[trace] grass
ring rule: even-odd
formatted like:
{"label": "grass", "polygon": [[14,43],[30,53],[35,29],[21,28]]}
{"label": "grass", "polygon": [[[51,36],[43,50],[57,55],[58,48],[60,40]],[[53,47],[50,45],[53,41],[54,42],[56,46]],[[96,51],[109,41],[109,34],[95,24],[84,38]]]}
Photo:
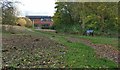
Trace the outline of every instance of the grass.
{"label": "grass", "polygon": [[116,46],[118,42],[118,39],[117,38],[113,38],[101,37],[95,37],[85,36],[81,36],[81,38],[85,38],[90,40],[94,43],[103,44],[110,44],[114,46]]}
{"label": "grass", "polygon": [[[51,38],[56,41],[60,43],[65,45],[66,47],[67,45],[68,50],[65,56],[64,56],[66,63],[67,67],[78,68],[85,68],[89,67],[96,68],[100,67],[103,68],[114,68],[118,65],[116,63],[105,58],[101,58],[97,57],[94,51],[94,49],[81,43],[71,43],[66,40],[66,36],[67,37],[70,35],[65,36],[67,35],[56,34],[47,32],[38,32],[41,34],[50,38]],[[106,44],[110,44],[110,42],[115,40],[117,39],[111,38],[106,38],[94,37],[96,38],[84,36],[80,36],[79,38],[84,38],[89,39],[93,42],[95,43]],[[52,36],[55,36],[53,39]],[[109,42],[106,40],[110,40]],[[101,41],[102,40],[104,41]]]}
{"label": "grass", "polygon": [[[66,45],[67,51],[64,57],[63,58],[65,59],[66,67],[75,68],[98,68],[102,67],[100,68],[113,68],[117,67],[117,63],[114,62],[105,58],[101,58],[97,57],[94,51],[94,49],[90,47],[85,45],[86,44],[78,43],[68,42],[66,38],[67,37],[72,37],[83,38],[91,40],[93,43],[102,44],[110,44],[115,46],[116,45],[118,44],[114,42],[118,41],[117,40],[116,38],[111,38],[103,37],[105,38],[99,37],[94,37],[84,36],[74,35],[70,35],[58,34],[47,32],[42,32],[34,30],[36,32],[29,32],[31,33],[27,32],[30,34],[37,36],[41,36],[41,35],[49,38],[55,41],[64,45],[65,47]],[[38,57],[34,56],[36,61],[37,59],[38,61]],[[7,35],[6,33],[5,35]]]}
{"label": "grass", "polygon": [[107,44],[112,46],[116,48],[116,49],[120,48],[118,46],[118,38],[112,38],[106,37],[96,36],[94,37],[90,36],[86,36],[74,35],[70,34],[72,35],[64,34],[58,34],[47,32],[43,32],[37,31],[39,34],[39,32],[48,36],[51,37],[52,35],[66,37],[74,37],[86,39],[90,40],[92,43],[97,44]]}
{"label": "grass", "polygon": [[[95,44],[106,44],[106,45],[110,45],[113,46],[114,48],[119,49],[119,47],[118,47],[118,38],[114,38],[114,37],[105,37],[105,36],[82,36],[82,35],[76,35],[76,34],[64,34],[64,35],[62,34],[63,36],[75,37],[75,38],[78,38],[81,39],[82,38],[82,39],[87,39],[90,40],[91,42]],[[52,33],[49,33],[52,34]],[[61,34],[60,35],[61,35]]]}
{"label": "grass", "polygon": [[97,44],[105,44],[110,45],[116,48],[117,50],[118,48],[118,39],[117,38],[113,38],[103,37],[97,37],[85,36],[81,36],[77,37],[80,38],[89,39],[92,43]]}
{"label": "grass", "polygon": [[102,58],[96,57],[94,50],[88,46],[87,46],[83,44],[77,43],[72,43],[74,44],[69,44],[69,51],[67,53],[65,57],[66,59],[66,61],[69,66],[67,67],[70,67],[77,68],[75,67],[80,68],[85,68],[89,67],[96,68],[102,67],[103,68],[108,68],[112,67],[110,68],[114,67],[112,68],[116,67],[116,64],[113,62],[104,58]]}

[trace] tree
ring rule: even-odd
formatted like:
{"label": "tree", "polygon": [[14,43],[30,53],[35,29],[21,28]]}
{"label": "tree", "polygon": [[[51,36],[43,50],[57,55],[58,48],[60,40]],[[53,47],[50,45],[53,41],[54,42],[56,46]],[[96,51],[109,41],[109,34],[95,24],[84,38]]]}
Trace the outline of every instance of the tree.
{"label": "tree", "polygon": [[17,2],[10,1],[8,0],[4,0],[0,3],[2,3],[2,7],[1,5],[2,11],[2,22],[3,24],[14,25],[16,22],[16,8],[15,3]]}
{"label": "tree", "polygon": [[32,21],[28,18],[27,17],[23,18],[26,20],[26,25],[24,26],[28,27],[32,27],[33,25]]}
{"label": "tree", "polygon": [[104,33],[116,32],[116,29],[117,31],[119,27],[118,26],[118,18],[117,14],[118,9],[117,4],[118,6],[117,2],[83,2],[85,3],[81,2],[56,2],[56,11],[54,15],[54,25],[57,27],[55,28],[62,31],[66,30],[67,32],[72,31],[76,31],[83,32],[88,29],[93,29],[98,32],[103,34]]}
{"label": "tree", "polygon": [[[55,16],[53,18],[55,24],[53,24],[57,26],[55,27],[59,30],[63,29],[61,30],[65,32],[69,32],[72,31],[70,32],[78,30],[80,28],[79,25],[80,27],[79,22],[79,17],[76,16],[80,16],[75,13],[77,12],[74,13],[73,9],[70,9],[76,6],[74,6],[75,4],[71,2],[72,3],[62,2],[56,2],[56,7],[55,8],[57,9],[55,15],[54,13]],[[76,30],[76,26],[72,26],[75,24],[79,24],[77,26],[78,26]]]}
{"label": "tree", "polygon": [[17,25],[24,26],[26,26],[26,22],[27,23],[25,19],[23,18],[18,18],[17,23]]}

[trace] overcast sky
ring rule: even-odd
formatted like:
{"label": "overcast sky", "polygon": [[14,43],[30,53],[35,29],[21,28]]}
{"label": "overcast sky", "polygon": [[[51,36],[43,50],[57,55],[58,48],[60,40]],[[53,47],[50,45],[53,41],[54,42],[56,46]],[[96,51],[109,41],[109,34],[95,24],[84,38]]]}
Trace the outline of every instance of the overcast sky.
{"label": "overcast sky", "polygon": [[55,11],[54,6],[55,8],[55,1],[57,0],[18,0],[22,3],[18,5],[18,9],[20,12],[21,17],[22,16],[31,15],[40,15],[49,16],[53,16],[53,15]]}
{"label": "overcast sky", "polygon": [[[67,0],[17,0],[19,1],[23,4],[19,4],[18,7],[19,12],[20,10],[20,14],[21,16],[32,15],[40,15],[49,16],[53,16],[55,11],[55,7],[54,9],[55,5],[55,2],[58,1],[67,1]],[[103,1],[107,2],[111,1],[109,2],[115,1],[119,1],[119,0],[68,0],[69,3],[69,1],[71,2],[74,1],[78,2],[87,1],[87,2],[91,1],[95,2],[93,1],[99,1],[97,2],[101,1],[105,2]]]}

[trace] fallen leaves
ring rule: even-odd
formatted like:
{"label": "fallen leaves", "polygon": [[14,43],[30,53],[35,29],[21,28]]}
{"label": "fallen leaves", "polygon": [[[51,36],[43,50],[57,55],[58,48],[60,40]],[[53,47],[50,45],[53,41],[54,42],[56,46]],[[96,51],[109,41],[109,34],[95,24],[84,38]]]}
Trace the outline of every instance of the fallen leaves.
{"label": "fallen leaves", "polygon": [[3,46],[2,50],[3,54],[3,66],[7,65],[9,66],[14,65],[16,67],[23,67],[21,68],[26,67],[24,68],[29,67],[33,68],[40,67],[54,67],[52,68],[57,67],[62,67],[66,66],[64,64],[64,60],[63,62],[64,58],[63,55],[65,55],[66,51],[64,50],[66,50],[64,46],[49,39],[41,36],[42,37],[38,37],[30,35],[12,35],[12,36],[4,38],[3,39]]}

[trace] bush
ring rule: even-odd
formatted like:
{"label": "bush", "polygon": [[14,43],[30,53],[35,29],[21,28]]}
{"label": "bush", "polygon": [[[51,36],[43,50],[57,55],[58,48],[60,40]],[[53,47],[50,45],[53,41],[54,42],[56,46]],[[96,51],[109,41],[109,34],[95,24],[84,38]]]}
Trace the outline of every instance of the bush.
{"label": "bush", "polygon": [[26,25],[25,26],[29,28],[31,28],[33,25],[32,21],[28,18],[24,18],[26,21]]}
{"label": "bush", "polygon": [[17,25],[24,26],[25,26],[27,22],[26,21],[25,19],[21,18],[20,17],[17,21]]}
{"label": "bush", "polygon": [[65,25],[67,24],[62,24],[60,25],[54,26],[54,30],[55,29],[59,32],[69,33],[76,34],[81,34],[82,32],[80,25],[78,24],[72,25],[74,24]]}
{"label": "bush", "polygon": [[31,28],[33,25],[32,21],[28,18],[24,17],[19,17],[17,21],[17,25],[21,26],[25,26],[26,27]]}

